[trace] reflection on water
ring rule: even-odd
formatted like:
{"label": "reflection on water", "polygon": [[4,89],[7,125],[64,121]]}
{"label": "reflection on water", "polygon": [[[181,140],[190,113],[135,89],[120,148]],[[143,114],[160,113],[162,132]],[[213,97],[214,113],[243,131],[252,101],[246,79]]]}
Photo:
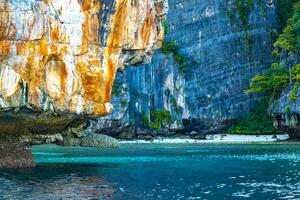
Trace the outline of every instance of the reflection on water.
{"label": "reflection on water", "polygon": [[0,171],[0,199],[94,199],[133,200],[140,199],[145,200],[170,199],[264,199],[300,199],[300,145],[205,145],[201,144],[190,145],[129,144],[131,145],[122,145],[120,149],[106,149],[71,147],[66,148],[50,145],[35,147],[33,149],[36,161],[40,164],[34,169]]}
{"label": "reflection on water", "polygon": [[108,183],[99,173],[96,177],[93,173],[88,173],[95,166],[81,165],[77,166],[73,165],[61,165],[42,165],[34,169],[18,170],[8,170],[0,172],[1,194],[1,198],[6,199],[100,199],[111,199],[116,190],[113,187],[113,183]]}

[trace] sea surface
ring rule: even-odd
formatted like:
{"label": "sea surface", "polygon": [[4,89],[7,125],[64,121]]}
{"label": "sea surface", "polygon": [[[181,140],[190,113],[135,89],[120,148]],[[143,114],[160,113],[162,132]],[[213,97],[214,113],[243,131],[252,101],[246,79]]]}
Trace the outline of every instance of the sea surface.
{"label": "sea surface", "polygon": [[95,199],[134,200],[185,199],[189,200],[200,199],[255,199],[259,200],[274,199],[300,199],[300,144],[262,144],[258,145],[208,144],[122,144],[119,149],[106,149],[71,147],[61,147],[53,145],[33,146],[33,151],[38,167],[31,169],[0,171],[0,199],[17,200],[35,199],[37,200],[44,199],[54,200],[59,199]]}

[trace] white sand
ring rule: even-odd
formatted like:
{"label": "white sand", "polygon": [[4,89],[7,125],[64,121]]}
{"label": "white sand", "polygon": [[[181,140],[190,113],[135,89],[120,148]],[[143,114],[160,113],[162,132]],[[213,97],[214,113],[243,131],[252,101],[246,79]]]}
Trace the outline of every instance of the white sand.
{"label": "white sand", "polygon": [[288,134],[276,134],[275,138],[274,135],[240,135],[220,134],[216,134],[214,135],[208,135],[206,136],[206,140],[186,139],[180,138],[154,138],[156,139],[150,141],[146,140],[120,140],[119,144],[132,143],[161,143],[172,144],[193,143],[245,143],[256,143],[277,142],[284,141],[288,139],[290,139],[289,138]]}

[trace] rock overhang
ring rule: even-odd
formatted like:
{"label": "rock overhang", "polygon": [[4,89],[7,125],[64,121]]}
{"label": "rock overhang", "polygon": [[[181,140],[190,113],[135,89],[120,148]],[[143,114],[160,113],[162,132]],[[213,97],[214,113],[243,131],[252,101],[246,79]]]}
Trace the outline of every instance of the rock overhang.
{"label": "rock overhang", "polygon": [[49,121],[49,128],[53,125],[68,122],[78,118],[97,117],[109,114],[113,110],[110,101],[112,87],[117,70],[125,66],[148,62],[153,52],[161,46],[164,36],[162,22],[165,18],[167,10],[167,0],[69,0],[65,1],[57,0],[2,0],[0,5],[0,100],[1,118],[9,117],[13,125],[15,118],[19,122],[23,121],[22,116],[31,116],[27,119],[29,124],[33,122],[31,126],[46,126],[47,116],[52,116]]}

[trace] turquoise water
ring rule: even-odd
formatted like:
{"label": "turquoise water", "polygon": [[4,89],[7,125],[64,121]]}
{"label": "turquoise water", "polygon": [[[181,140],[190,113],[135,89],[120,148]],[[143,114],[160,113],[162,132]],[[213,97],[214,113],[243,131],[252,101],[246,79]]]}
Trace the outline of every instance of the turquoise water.
{"label": "turquoise water", "polygon": [[33,169],[0,171],[0,199],[103,199],[130,200],[185,199],[189,200],[204,199],[300,199],[300,145],[295,144],[285,145],[208,145],[198,144],[192,145],[128,144],[116,149],[100,150],[102,149],[71,147],[66,148],[51,145],[33,147],[33,151],[39,167]]}

